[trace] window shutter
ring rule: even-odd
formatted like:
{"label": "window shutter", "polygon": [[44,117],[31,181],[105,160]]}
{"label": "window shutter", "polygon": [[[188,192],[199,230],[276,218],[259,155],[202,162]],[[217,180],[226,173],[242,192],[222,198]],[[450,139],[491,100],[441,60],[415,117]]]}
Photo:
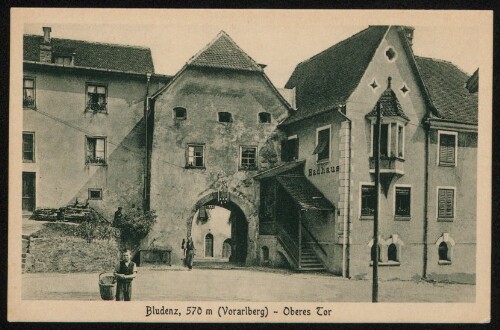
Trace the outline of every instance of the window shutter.
{"label": "window shutter", "polygon": [[439,192],[438,196],[439,200],[438,205],[439,209],[438,210],[438,217],[441,218],[453,218],[454,216],[454,190],[450,189],[440,189]]}
{"label": "window shutter", "polygon": [[449,135],[443,134],[440,137],[440,163],[453,164],[455,163],[455,138],[457,138],[453,135]]}

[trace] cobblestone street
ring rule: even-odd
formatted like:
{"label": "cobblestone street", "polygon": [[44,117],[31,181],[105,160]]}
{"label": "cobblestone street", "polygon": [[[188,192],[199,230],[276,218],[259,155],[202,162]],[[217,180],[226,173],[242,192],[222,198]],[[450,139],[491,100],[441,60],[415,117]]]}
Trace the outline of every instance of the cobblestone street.
{"label": "cobblestone street", "polygon": [[[147,268],[139,270],[138,277],[134,280],[133,300],[148,301],[241,301],[290,302],[294,301],[311,302],[371,302],[371,280],[348,280],[324,274],[304,274],[285,271],[263,271],[249,268],[231,269],[194,269],[190,271],[172,268],[164,269]],[[36,273],[34,274],[23,274],[22,281],[23,299],[47,300],[100,300],[98,281],[98,273],[78,273],[68,274],[46,273]],[[379,283],[379,302],[474,302],[476,285],[449,284],[406,281],[384,281]]]}

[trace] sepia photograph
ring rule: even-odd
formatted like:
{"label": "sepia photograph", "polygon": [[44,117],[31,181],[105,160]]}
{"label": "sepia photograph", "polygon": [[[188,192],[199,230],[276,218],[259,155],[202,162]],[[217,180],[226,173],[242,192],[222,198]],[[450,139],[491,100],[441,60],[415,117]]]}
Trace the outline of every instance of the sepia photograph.
{"label": "sepia photograph", "polygon": [[10,321],[268,322],[487,322],[490,316],[491,180],[492,11],[218,10],[47,9],[19,8],[11,10],[11,54],[8,312]]}

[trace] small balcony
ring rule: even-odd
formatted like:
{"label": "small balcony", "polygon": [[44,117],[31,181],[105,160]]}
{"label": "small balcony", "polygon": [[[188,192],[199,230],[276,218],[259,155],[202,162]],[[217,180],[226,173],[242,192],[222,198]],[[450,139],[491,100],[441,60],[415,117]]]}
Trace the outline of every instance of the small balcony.
{"label": "small balcony", "polygon": [[[404,175],[404,164],[405,160],[401,158],[396,157],[392,157],[380,156],[380,174],[387,174]],[[370,164],[370,173],[375,174],[375,158],[371,156],[369,160]]]}

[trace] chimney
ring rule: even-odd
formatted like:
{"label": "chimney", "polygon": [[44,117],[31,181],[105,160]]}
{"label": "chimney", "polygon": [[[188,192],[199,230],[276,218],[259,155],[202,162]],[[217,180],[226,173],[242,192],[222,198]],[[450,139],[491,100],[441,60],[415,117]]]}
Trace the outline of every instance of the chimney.
{"label": "chimney", "polygon": [[402,27],[404,34],[408,41],[410,46],[414,45],[413,44],[414,28],[415,27],[407,26],[402,26]]}
{"label": "chimney", "polygon": [[40,62],[51,63],[52,63],[52,48],[50,35],[51,29],[50,27],[43,27],[44,34],[44,38],[43,43],[40,44]]}

